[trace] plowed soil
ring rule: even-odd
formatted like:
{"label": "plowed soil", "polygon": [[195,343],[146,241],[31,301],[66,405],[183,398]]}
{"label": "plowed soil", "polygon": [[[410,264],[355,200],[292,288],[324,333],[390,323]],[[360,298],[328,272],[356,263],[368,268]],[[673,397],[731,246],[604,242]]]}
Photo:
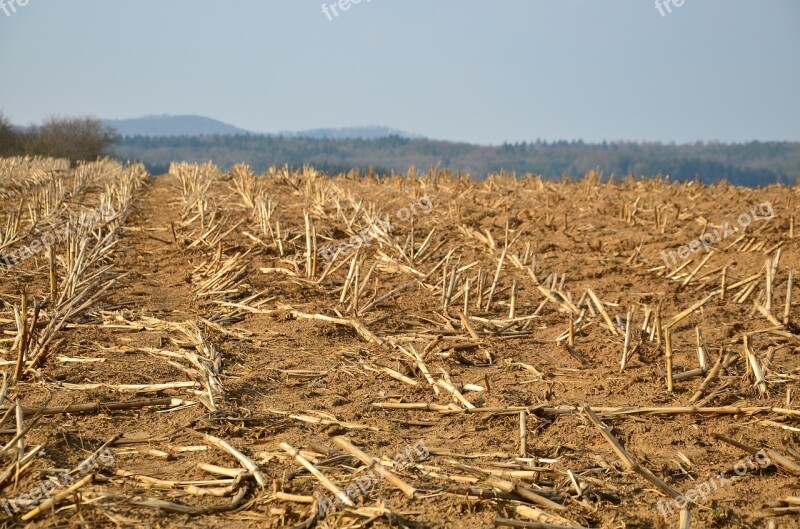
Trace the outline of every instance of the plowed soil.
{"label": "plowed soil", "polygon": [[[800,187],[745,188],[633,178],[612,182],[593,173],[581,180],[560,182],[496,175],[479,182],[442,173],[419,176],[325,176],[312,171],[276,171],[254,178],[243,170],[223,175],[206,166],[208,187],[197,206],[176,174],[153,177],[137,192],[108,262],[118,279],[86,313],[63,328],[41,368],[12,385],[6,404],[19,400],[32,411],[84,403],[139,402],[133,408],[45,414],[25,436],[27,446],[45,446],[18,481],[5,484],[3,498],[17,499],[60,470],[73,469],[110,439],[114,462],[95,471],[92,480],[28,522],[20,518],[30,507],[6,518],[5,527],[331,527],[484,528],[514,520],[586,527],[639,528],[679,526],[678,509],[667,494],[714,488],[690,505],[691,527],[800,527],[800,291],[796,288],[784,322],[790,270],[800,268],[800,227],[790,239],[790,219],[800,213]],[[10,377],[17,355],[10,344],[17,331],[9,308],[26,288],[30,299],[47,299],[47,260],[37,257],[6,273],[0,292],[5,303],[6,371]],[[369,469],[333,440],[341,435],[417,490],[410,498],[389,480],[371,478]],[[319,505],[334,494],[280,446],[286,442],[350,497],[352,508],[338,499],[321,515]],[[727,222],[736,231],[666,267],[663,257]],[[733,468],[752,454],[715,436],[719,434],[771,455],[770,464],[752,465],[739,477]],[[345,250],[342,244],[386,216],[391,220],[389,232]],[[258,465],[265,487],[229,452],[208,441],[206,434],[225,441]],[[307,232],[319,248],[343,248],[329,265],[320,256],[307,268]],[[14,439],[13,412],[0,431],[4,444]],[[673,388],[668,388],[666,337],[671,341]],[[234,470],[235,478],[198,467],[201,462]],[[257,204],[273,208],[265,229]],[[178,382],[185,386],[167,388],[125,387]],[[708,361],[699,364],[698,332]],[[591,409],[608,429],[609,437],[592,420]],[[625,365],[622,369],[626,325],[630,327]],[[666,485],[660,486],[642,476],[649,471]],[[630,458],[628,463],[609,439],[615,439]],[[524,489],[550,500],[537,504]],[[675,318],[701,301],[705,302],[682,319]],[[746,229],[738,222],[744,213],[752,218]],[[574,345],[567,345],[571,319]]]}

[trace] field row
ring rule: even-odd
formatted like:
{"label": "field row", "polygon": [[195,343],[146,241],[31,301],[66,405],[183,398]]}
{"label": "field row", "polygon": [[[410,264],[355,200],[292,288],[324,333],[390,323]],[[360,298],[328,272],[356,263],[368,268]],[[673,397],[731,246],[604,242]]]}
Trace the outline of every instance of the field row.
{"label": "field row", "polygon": [[612,182],[593,172],[574,182],[498,174],[479,182],[437,171],[394,176],[326,175],[312,169],[273,168],[259,176],[242,164],[225,173],[213,165],[173,164],[168,175],[149,177],[140,166],[104,161],[72,168],[56,160],[0,159],[0,181],[11,183],[0,200],[3,223],[2,344],[5,460],[0,475],[5,511],[13,523],[153,526],[278,527],[536,527],[647,527],[658,526],[751,527],[773,519],[791,528],[798,512],[800,336],[795,270],[800,264],[800,239],[795,232],[800,189],[781,186],[756,189],[630,178]]}

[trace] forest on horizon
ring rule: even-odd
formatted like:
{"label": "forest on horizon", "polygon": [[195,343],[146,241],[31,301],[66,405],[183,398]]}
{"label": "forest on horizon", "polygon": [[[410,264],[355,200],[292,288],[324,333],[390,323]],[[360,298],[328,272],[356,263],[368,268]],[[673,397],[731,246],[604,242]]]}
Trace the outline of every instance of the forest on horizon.
{"label": "forest on horizon", "polygon": [[153,175],[165,173],[172,161],[205,162],[210,160],[225,170],[242,161],[259,173],[271,166],[288,165],[294,167],[308,164],[332,174],[357,169],[382,173],[405,172],[412,166],[424,171],[430,167],[468,173],[474,178],[482,179],[489,174],[501,171],[538,174],[551,178],[583,176],[588,171],[598,169],[608,176],[643,175],[667,175],[676,180],[700,179],[704,184],[726,179],[733,184],[753,187],[777,183],[794,185],[800,178],[800,142],[752,142],[740,144],[705,142],[683,145],[625,142],[586,143],[582,141],[528,142],[487,146],[436,140],[404,138],[397,136],[375,139],[328,139],[251,135],[207,135],[203,136],[152,137],[148,136],[117,137],[111,153],[120,159],[142,161]]}

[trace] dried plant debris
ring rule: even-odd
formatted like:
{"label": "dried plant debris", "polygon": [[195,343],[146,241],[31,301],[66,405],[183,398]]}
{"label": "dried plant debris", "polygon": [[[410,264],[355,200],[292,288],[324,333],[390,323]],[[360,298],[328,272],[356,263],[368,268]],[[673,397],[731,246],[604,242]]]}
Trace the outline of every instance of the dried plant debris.
{"label": "dried plant debris", "polygon": [[798,527],[800,458],[800,313],[795,276],[800,254],[794,223],[800,208],[800,188],[781,186],[753,189],[651,178],[610,179],[593,172],[573,182],[495,174],[481,181],[440,171],[387,176],[324,173],[276,167],[259,176],[244,164],[224,172],[210,164],[173,163],[168,174],[152,178],[142,167],[104,160],[72,167],[63,159],[0,158],[0,353],[1,516],[5,527],[420,527]]}

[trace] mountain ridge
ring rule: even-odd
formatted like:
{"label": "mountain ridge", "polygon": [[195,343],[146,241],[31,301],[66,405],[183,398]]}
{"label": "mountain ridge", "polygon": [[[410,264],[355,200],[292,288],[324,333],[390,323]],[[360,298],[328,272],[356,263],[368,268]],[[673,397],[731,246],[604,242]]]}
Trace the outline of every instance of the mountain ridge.
{"label": "mountain ridge", "polygon": [[338,128],[321,128],[298,131],[280,131],[276,133],[250,131],[209,117],[198,115],[166,115],[148,115],[135,118],[111,119],[102,119],[102,123],[114,129],[120,136],[127,137],[143,136],[158,137],[191,136],[207,136],[212,135],[221,136],[246,135],[322,139],[362,139],[366,140],[397,136],[410,139],[420,139],[424,137],[385,126],[357,126]]}

